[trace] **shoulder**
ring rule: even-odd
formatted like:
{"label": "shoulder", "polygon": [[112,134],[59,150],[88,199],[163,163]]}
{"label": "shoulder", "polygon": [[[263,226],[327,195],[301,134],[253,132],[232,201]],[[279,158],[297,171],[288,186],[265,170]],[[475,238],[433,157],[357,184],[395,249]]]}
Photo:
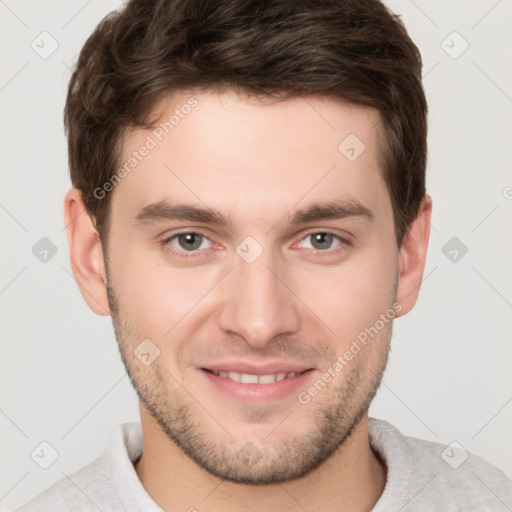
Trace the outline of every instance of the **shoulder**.
{"label": "shoulder", "polygon": [[98,508],[94,498],[100,493],[107,496],[111,492],[108,481],[104,476],[103,457],[100,457],[74,473],[61,479],[46,490],[21,507],[15,512],[46,512],[50,510],[57,512],[61,511],[72,512],[87,512],[92,511],[97,512]]}
{"label": "shoulder", "polygon": [[[404,510],[464,510],[471,511],[491,510],[495,511],[512,509],[512,480],[502,471],[481,458],[469,452],[456,441],[446,445],[403,435],[396,427],[384,421],[371,418],[369,422],[369,434],[372,447],[381,457],[388,467],[387,483],[382,498],[382,504],[388,502],[402,506]],[[386,509],[376,507],[375,511]]]}
{"label": "shoulder", "polygon": [[113,512],[124,510],[123,500],[145,500],[150,502],[137,478],[132,462],[141,454],[143,446],[143,438],[140,423],[136,422],[131,422],[118,425],[112,433],[105,450],[100,456],[79,470],[61,479],[46,490],[21,507],[16,512],[79,512],[106,510]]}

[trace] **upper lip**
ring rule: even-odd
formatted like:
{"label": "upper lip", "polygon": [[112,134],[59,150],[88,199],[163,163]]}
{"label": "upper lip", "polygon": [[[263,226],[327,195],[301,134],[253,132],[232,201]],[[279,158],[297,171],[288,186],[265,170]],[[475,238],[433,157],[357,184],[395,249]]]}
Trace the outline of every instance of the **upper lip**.
{"label": "upper lip", "polygon": [[289,373],[293,372],[300,373],[313,368],[309,366],[301,363],[296,363],[284,361],[278,361],[259,363],[259,364],[240,361],[225,361],[223,362],[216,362],[201,366],[201,368],[217,372],[223,371],[228,372],[235,372],[256,375],[263,375],[283,373]]}

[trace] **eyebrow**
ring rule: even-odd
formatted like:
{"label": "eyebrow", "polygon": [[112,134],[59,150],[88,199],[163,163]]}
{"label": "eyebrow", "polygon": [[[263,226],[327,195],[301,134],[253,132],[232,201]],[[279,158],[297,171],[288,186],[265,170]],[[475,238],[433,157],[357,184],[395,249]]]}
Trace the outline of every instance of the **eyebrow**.
{"label": "eyebrow", "polygon": [[[169,220],[180,220],[229,227],[233,224],[221,213],[210,208],[203,208],[188,204],[175,203],[163,200],[153,203],[142,208],[134,217],[134,224],[153,223]],[[296,212],[293,216],[285,215],[292,226],[297,226],[306,223],[347,218],[361,217],[371,221],[374,217],[372,212],[357,200],[350,198],[319,202]]]}

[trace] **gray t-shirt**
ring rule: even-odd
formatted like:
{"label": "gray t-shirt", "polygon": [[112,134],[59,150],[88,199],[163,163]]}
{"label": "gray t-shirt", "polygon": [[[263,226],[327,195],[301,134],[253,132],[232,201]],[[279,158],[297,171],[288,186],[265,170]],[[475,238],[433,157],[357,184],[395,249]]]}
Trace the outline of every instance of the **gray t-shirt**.
{"label": "gray t-shirt", "polygon": [[[369,430],[371,445],[387,465],[387,481],[383,493],[372,512],[403,512],[508,511],[512,511],[512,481],[503,472],[476,456],[468,453],[459,445],[453,443],[447,446],[402,435],[395,427],[385,421],[369,418]],[[143,436],[140,423],[132,422],[119,425],[111,436],[107,448],[100,457],[70,476],[59,481],[21,508],[16,512],[112,512],[129,511],[162,512],[161,508],[153,501],[142,485],[133,466],[143,451]]]}

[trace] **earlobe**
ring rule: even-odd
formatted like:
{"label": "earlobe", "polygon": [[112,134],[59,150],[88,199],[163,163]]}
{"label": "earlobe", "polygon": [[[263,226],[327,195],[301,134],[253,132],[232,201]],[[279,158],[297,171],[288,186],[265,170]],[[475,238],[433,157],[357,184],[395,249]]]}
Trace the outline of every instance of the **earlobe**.
{"label": "earlobe", "polygon": [[107,281],[104,263],[102,244],[90,214],[85,207],[81,191],[73,187],[67,192],[64,202],[64,213],[67,236],[70,253],[71,268],[82,295],[91,309],[96,313],[103,316],[110,315],[106,285]]}
{"label": "earlobe", "polygon": [[403,306],[397,317],[408,313],[413,307],[417,300],[423,277],[430,233],[430,226],[432,206],[432,200],[430,196],[426,195],[421,203],[418,215],[410,225],[404,237],[400,251],[399,258],[399,273],[398,278],[397,301]]}

